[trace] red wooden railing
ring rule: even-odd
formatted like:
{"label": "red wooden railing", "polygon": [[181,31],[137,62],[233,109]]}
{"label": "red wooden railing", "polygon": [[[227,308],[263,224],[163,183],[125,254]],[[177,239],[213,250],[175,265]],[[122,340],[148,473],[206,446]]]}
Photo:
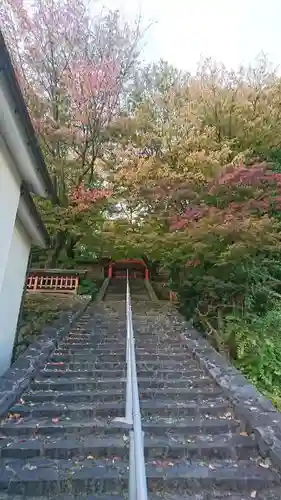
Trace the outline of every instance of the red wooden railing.
{"label": "red wooden railing", "polygon": [[79,284],[79,277],[75,276],[42,276],[30,275],[27,280],[27,292],[41,292],[64,293],[72,293],[76,295]]}

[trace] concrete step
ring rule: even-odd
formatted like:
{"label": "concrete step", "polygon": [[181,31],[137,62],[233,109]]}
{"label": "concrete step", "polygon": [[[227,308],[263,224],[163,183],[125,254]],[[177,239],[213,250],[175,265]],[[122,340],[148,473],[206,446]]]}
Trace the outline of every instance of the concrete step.
{"label": "concrete step", "polygon": [[66,371],[73,370],[89,371],[98,370],[108,370],[110,371],[115,370],[119,370],[124,369],[125,363],[119,361],[113,362],[93,361],[89,360],[85,361],[81,360],[82,361],[68,361],[70,362],[62,361],[56,361],[52,360],[46,363],[46,368],[50,370],[55,369],[62,368]]}
{"label": "concrete step", "polygon": [[[110,495],[97,495],[78,493],[67,494],[61,493],[57,494],[52,492],[51,500],[124,500],[124,496],[119,496],[114,494]],[[10,495],[6,493],[0,493],[0,500],[25,500],[27,499],[26,495]],[[40,500],[50,500],[50,496],[45,496],[40,495]],[[39,498],[38,496],[34,497],[35,496],[28,496],[28,500],[38,500]],[[271,498],[268,500],[272,500]]]}
{"label": "concrete step", "polygon": [[[254,490],[250,492],[244,491],[237,492],[233,491],[219,491],[213,488],[211,494],[209,490],[201,490],[200,493],[179,495],[175,494],[169,494],[168,499],[171,500],[243,500],[251,500],[254,498],[257,500],[280,500],[281,496],[281,488],[274,488],[266,488],[266,490],[262,489],[258,492]],[[86,495],[82,494],[58,495],[52,494],[52,500],[124,500],[124,498],[116,495],[108,496],[110,495]],[[19,495],[13,496],[3,493],[5,494],[0,495],[0,500],[26,500],[26,496]],[[150,493],[147,500],[159,500],[167,498],[156,493],[156,494]],[[50,497],[40,496],[40,500],[50,500]],[[28,497],[29,500],[38,500],[38,497],[33,497]]]}
{"label": "concrete step", "polygon": [[[56,362],[60,361],[83,360],[101,360],[109,362],[115,360],[121,361],[125,361],[126,357],[126,350],[119,351],[115,352],[114,348],[110,351],[105,352],[101,351],[98,351],[94,348],[90,349],[77,350],[66,349],[59,349],[51,356],[51,360]],[[189,360],[193,361],[194,360],[193,356],[187,353],[177,354],[172,355],[167,353],[142,353],[136,352],[136,362],[146,362],[155,363],[176,361],[181,362],[185,362]]]}
{"label": "concrete step", "polygon": [[162,345],[154,346],[149,346],[146,342],[145,347],[136,345],[136,355],[142,355],[144,354],[151,355],[151,354],[159,356],[177,356],[175,357],[181,356],[179,357],[186,355],[190,356],[190,354],[188,350],[184,346],[176,347],[166,346],[166,347]]}
{"label": "concrete step", "polygon": [[[174,344],[180,345],[184,345],[184,343],[180,337],[180,336],[173,333],[173,337],[168,337],[165,335],[165,331],[163,330],[162,334],[158,333],[158,334],[151,332],[147,332],[139,331],[134,325],[134,336],[136,343],[144,347],[148,344],[146,343],[151,343],[151,345],[161,345],[162,343],[167,345],[167,343],[171,341],[173,345]],[[134,324],[135,326],[135,321]],[[164,334],[164,339],[163,337]]]}
{"label": "concrete step", "polygon": [[46,368],[46,369],[40,371],[37,376],[37,380],[41,380],[48,378],[56,379],[63,378],[74,378],[78,377],[85,378],[89,378],[93,380],[99,380],[108,378],[111,379],[115,378],[116,379],[125,377],[125,368],[118,370],[83,370],[79,369],[75,370],[65,370],[60,366],[54,365],[56,366]]}
{"label": "concrete step", "polygon": [[81,362],[90,360],[109,362],[116,361],[125,362],[126,358],[126,354],[125,349],[119,353],[112,352],[107,354],[97,354],[94,349],[92,350],[88,349],[81,351],[72,351],[74,352],[64,350],[60,350],[55,352],[51,357],[51,361],[59,362],[63,361],[70,362],[74,360],[77,361],[81,360]]}
{"label": "concrete step", "polygon": [[[107,389],[122,388],[123,390],[126,383],[126,377],[101,380],[94,378],[77,376],[77,375],[72,378],[68,377],[62,377],[48,378],[44,380],[37,378],[32,382],[31,387],[32,390],[43,390],[68,391],[71,389],[75,390],[92,389]],[[209,384],[213,387],[213,382],[207,377],[197,378],[191,379],[187,377],[173,380],[171,379],[153,379],[145,377],[138,377],[138,383],[139,389],[154,389],[175,388],[185,388],[192,387],[192,388],[204,386],[205,388]]]}
{"label": "concrete step", "polygon": [[[61,378],[59,377],[68,378],[81,377],[83,378],[90,377],[94,380],[99,380],[105,378],[122,378],[126,376],[126,372],[125,368],[118,370],[95,370],[91,369],[87,370],[80,369],[74,370],[63,370],[64,366],[59,365],[55,365],[51,367],[49,366],[39,372],[36,379],[55,378]],[[160,369],[158,370],[146,370],[138,370],[138,378],[148,378],[152,381],[156,379],[161,380],[168,380],[175,381],[181,379],[185,379],[192,380],[201,376],[205,377],[205,372],[199,369],[180,371]]]}
{"label": "concrete step", "polygon": [[86,402],[68,403],[63,403],[48,401],[44,403],[40,402],[29,404],[28,403],[21,405],[15,405],[10,409],[10,413],[18,415],[21,417],[31,416],[35,418],[40,417],[48,417],[55,418],[63,416],[75,419],[81,419],[93,417],[111,418],[124,416],[125,402],[122,396],[121,402],[113,401],[108,401],[101,403]]}
{"label": "concrete step", "polygon": [[[266,488],[257,493],[255,489],[253,492],[244,492],[239,493],[234,491],[223,492],[212,489],[212,495],[210,498],[210,492],[201,490],[201,493],[192,495],[175,495],[169,494],[169,500],[192,500],[251,500],[254,498],[257,500],[280,500],[281,496],[281,488]],[[52,494],[52,500],[123,500],[125,498],[114,495],[110,496],[106,495],[83,495],[75,494],[59,496]],[[6,494],[0,494],[0,500],[26,500],[26,496],[19,495],[13,496]],[[147,500],[159,500],[159,498],[165,498],[155,494],[156,495],[150,494]],[[40,496],[40,500],[50,500],[50,497]],[[27,497],[31,500],[38,500],[38,497]]]}
{"label": "concrete step", "polygon": [[[262,487],[259,491],[255,490],[247,491],[241,489],[238,491],[236,490],[220,491],[215,487],[211,490],[201,489],[199,493],[190,494],[186,493],[183,495],[175,493],[168,496],[169,500],[236,500],[253,500],[254,497],[257,500],[280,500],[281,496],[281,488],[269,488],[263,489]],[[156,494],[149,494],[149,500],[159,500],[159,496]]]}
{"label": "concrete step", "polygon": [[[126,432],[121,435],[66,437],[38,437],[19,441],[9,437],[5,442],[1,441],[1,458],[26,460],[37,457],[44,457],[52,459],[71,459],[77,457],[85,461],[88,457],[103,458],[117,456],[124,460],[129,460],[129,437]],[[255,441],[252,437],[230,435],[220,436],[201,436],[192,440],[181,435],[176,438],[172,436],[148,436],[144,435],[144,451],[146,459],[177,459],[204,460],[227,459],[246,460],[257,456],[257,447]]]}
{"label": "concrete step", "polygon": [[[8,436],[26,437],[45,436],[58,436],[62,435],[69,436],[77,435],[79,436],[102,435],[106,436],[114,434],[124,435],[124,425],[111,419],[94,418],[86,419],[82,417],[80,420],[71,419],[62,415],[58,418],[54,418],[46,416],[35,418],[27,415],[23,418],[14,420],[8,419],[1,425],[1,440]],[[173,437],[185,436],[187,439],[205,435],[212,436],[216,436],[234,433],[239,433],[239,427],[240,423],[229,415],[227,418],[218,418],[215,416],[201,417],[170,417],[164,418],[153,416],[143,421],[143,430],[148,434],[155,436],[162,436],[168,434]]]}
{"label": "concrete step", "polygon": [[[69,390],[69,391],[49,389],[50,390],[29,390],[24,395],[24,400],[26,403],[31,402],[44,402],[48,401],[71,402],[82,402],[91,401],[95,402],[114,401],[119,401],[125,398],[125,386],[113,389],[93,390],[86,385],[83,390]],[[223,394],[222,390],[215,387],[211,384],[207,384],[202,388],[182,388],[174,387],[152,388],[142,388],[139,395],[140,400],[155,400],[156,397],[158,401],[175,400],[179,405],[179,402],[194,402],[204,400],[211,405],[220,402],[225,401],[225,398],[217,398]]]}
{"label": "concrete step", "polygon": [[136,360],[138,372],[141,369],[145,368],[149,370],[153,370],[172,369],[182,371],[186,369],[190,370],[191,369],[198,369],[198,364],[193,358],[187,359],[184,361],[180,361],[173,358],[171,359],[164,359],[166,360],[157,359],[154,361],[146,360],[148,361],[140,360]]}
{"label": "concrete step", "polygon": [[95,342],[91,343],[85,343],[62,342],[59,348],[60,352],[65,351],[85,351],[89,350],[94,352],[97,354],[109,354],[113,352],[118,353],[123,353],[126,348],[125,342],[123,345],[110,344],[110,343],[99,344]]}
{"label": "concrete step", "polygon": [[171,460],[153,461],[146,464],[149,491],[156,493],[164,489],[165,493],[175,493],[182,494],[187,491],[194,494],[199,493],[203,489],[216,487],[217,490],[227,492],[232,489],[238,491],[242,489],[249,492],[253,490],[258,490],[262,488],[280,486],[280,478],[274,469],[266,469],[254,462],[250,461],[219,460],[211,461],[181,461]]}
{"label": "concrete step", "polygon": [[110,291],[105,295],[104,300],[109,301],[119,301],[123,303],[125,299],[125,293],[121,293],[113,291]]}
{"label": "concrete step", "polygon": [[[96,336],[90,335],[86,338],[78,337],[68,337],[59,345],[62,346],[71,347],[76,346],[80,348],[79,346],[86,348],[89,347],[100,349],[107,349],[112,350],[112,348],[119,349],[123,349],[126,347],[125,332],[118,337],[112,338],[108,338],[105,334],[97,339]],[[138,349],[142,350],[146,350],[149,352],[153,350],[156,351],[160,349],[167,352],[170,352],[171,346],[169,342],[163,343],[152,342],[147,341],[144,343],[137,341],[135,343],[137,353]],[[174,344],[177,351],[182,353],[184,351],[188,352],[185,346],[181,346],[178,342]]]}
{"label": "concrete step", "polygon": [[78,390],[63,391],[47,390],[38,391],[34,390],[33,391],[29,390],[24,395],[24,400],[26,403],[41,402],[46,402],[50,401],[63,403],[80,402],[92,402],[101,404],[106,401],[119,401],[124,398],[124,387],[106,390],[101,391],[94,391],[90,389]]}
{"label": "concrete step", "polygon": [[[89,359],[90,360],[84,360],[80,358],[80,362],[76,359],[72,361],[65,361],[61,359],[56,360],[52,359],[46,365],[46,369],[63,369],[67,371],[72,370],[90,371],[95,370],[117,370],[124,369],[125,362],[117,361],[111,361],[113,362],[99,360],[97,361]],[[154,362],[148,361],[141,361],[137,362],[137,367],[138,373],[141,371],[164,371],[173,369],[182,372],[186,369],[198,369],[198,364],[194,361],[188,361],[187,363],[179,362],[172,360],[168,360],[162,361],[158,360]]]}
{"label": "concrete step", "polygon": [[78,376],[72,378],[68,377],[46,378],[48,379],[41,380],[37,378],[32,382],[31,387],[32,391],[40,391],[44,390],[49,391],[51,390],[56,391],[68,391],[72,390],[76,391],[83,390],[95,390],[120,389],[124,390],[126,378],[116,378],[112,379],[108,378],[104,380],[99,380],[95,378],[91,379],[90,377],[83,378]]}
{"label": "concrete step", "polygon": [[[74,460],[59,460],[37,457],[27,461],[15,459],[0,459],[1,475],[0,490],[11,495],[19,494],[29,496],[69,494],[76,494],[80,492],[91,494],[113,494],[120,495],[126,492],[128,481],[128,463],[117,457],[109,457],[105,459],[98,459]],[[238,462],[230,460],[198,461],[157,460],[152,460],[147,462],[146,466],[148,482],[148,488],[151,493],[159,493],[165,486],[165,493],[173,492],[181,493],[186,492],[199,493],[204,488],[212,489],[214,486],[218,490],[227,492],[232,489],[237,491],[241,490],[250,492],[255,489],[270,488],[279,486],[280,480],[278,474],[272,469],[266,469],[256,463],[247,460]]]}
{"label": "concrete step", "polygon": [[[94,329],[93,331],[89,331],[89,329],[83,333],[74,332],[69,334],[64,340],[68,342],[78,342],[76,343],[85,342],[90,342],[96,344],[102,343],[106,343],[110,345],[114,345],[117,341],[122,343],[126,343],[126,330],[120,332],[118,333],[115,329],[115,334],[108,329],[110,328],[105,328],[99,327],[99,330]],[[124,325],[119,327],[122,329]]]}
{"label": "concrete step", "polygon": [[119,351],[126,349],[126,344],[123,339],[117,340],[115,338],[115,342],[107,342],[107,340],[101,341],[102,340],[94,341],[81,341],[77,342],[75,339],[75,342],[66,340],[60,344],[60,348],[65,349],[72,349],[76,347],[80,350],[86,350],[89,348],[96,349],[99,351],[104,351],[108,350],[110,353],[113,349]]}
{"label": "concrete step", "polygon": [[[125,406],[124,397],[121,397],[120,402],[114,401],[106,401],[98,403],[88,402],[66,403],[62,403],[50,401],[44,402],[36,402],[15,405],[11,408],[10,413],[19,415],[21,417],[29,416],[38,417],[58,417],[63,416],[77,419],[95,416],[96,417],[111,418],[124,416],[124,410]],[[142,414],[144,419],[149,416],[155,415],[168,417],[173,416],[177,417],[182,416],[206,416],[213,415],[220,417],[227,415],[231,415],[231,409],[228,402],[218,398],[210,399],[202,404],[195,402],[177,402],[176,400],[166,399],[162,401],[153,399],[145,401],[141,399],[140,404]]]}
{"label": "concrete step", "polygon": [[[121,343],[106,342],[102,343],[96,341],[74,342],[67,340],[61,343],[58,349],[60,352],[69,351],[85,351],[89,350],[98,354],[110,354],[113,352],[118,353],[123,353],[126,348],[125,342]],[[174,356],[173,357],[178,355],[182,356],[186,355],[190,355],[188,351],[183,347],[179,347],[173,348],[171,353],[171,347],[159,346],[153,346],[139,347],[136,345],[135,351],[137,356],[141,355],[168,356]]]}
{"label": "concrete step", "polygon": [[27,497],[31,496],[40,497],[40,495],[45,495],[51,499],[54,495],[77,494],[82,491],[85,494],[101,494],[105,493],[110,494],[122,495],[127,488],[128,476],[128,462],[124,462],[117,457],[110,456],[105,459],[67,460],[69,459],[59,460],[51,459],[43,457],[30,459],[28,461],[17,459],[0,459],[0,465],[1,473],[0,490],[11,495],[21,494]]}
{"label": "concrete step", "polygon": [[174,381],[182,379],[186,379],[191,380],[206,376],[206,374],[204,371],[197,368],[193,368],[189,369],[189,365],[184,367],[180,367],[176,372],[174,369],[164,368],[161,367],[157,369],[149,369],[149,365],[143,364],[142,363],[141,367],[137,367],[138,378],[149,378],[152,382],[154,379],[159,380],[172,380]]}

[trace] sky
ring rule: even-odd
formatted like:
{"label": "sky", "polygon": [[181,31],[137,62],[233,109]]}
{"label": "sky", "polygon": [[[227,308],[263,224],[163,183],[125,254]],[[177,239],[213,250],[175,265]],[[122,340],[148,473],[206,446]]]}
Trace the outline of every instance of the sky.
{"label": "sky", "polygon": [[267,54],[274,67],[281,66],[281,0],[117,0],[101,0],[102,4],[109,8],[120,9],[128,18],[133,18],[140,9],[145,24],[154,21],[145,38],[144,59],[150,61],[162,58],[181,69],[195,71],[200,57],[211,57],[223,63],[230,68],[236,68],[241,64],[247,64],[253,62],[257,55],[262,51]]}

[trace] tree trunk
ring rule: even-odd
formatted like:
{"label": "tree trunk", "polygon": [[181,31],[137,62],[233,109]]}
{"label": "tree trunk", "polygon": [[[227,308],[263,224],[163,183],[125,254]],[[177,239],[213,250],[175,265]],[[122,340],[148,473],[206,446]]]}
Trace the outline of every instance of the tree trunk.
{"label": "tree trunk", "polygon": [[49,268],[54,268],[57,264],[59,256],[65,245],[66,240],[66,236],[67,236],[65,232],[58,232],[55,239],[54,245],[52,249],[53,250],[50,255],[48,261],[47,259],[46,267]]}
{"label": "tree trunk", "polygon": [[79,237],[69,236],[69,237],[66,248],[66,253],[68,258],[73,259],[75,258],[75,246],[79,240]]}

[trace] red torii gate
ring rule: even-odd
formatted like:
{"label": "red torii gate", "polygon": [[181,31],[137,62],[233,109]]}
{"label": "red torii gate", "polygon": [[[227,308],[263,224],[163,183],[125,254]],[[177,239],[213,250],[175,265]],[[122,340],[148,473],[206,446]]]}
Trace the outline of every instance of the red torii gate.
{"label": "red torii gate", "polygon": [[[108,277],[111,278],[115,275],[116,277],[125,278],[127,275],[127,268],[129,271],[129,277],[134,278],[138,277],[139,274],[143,274],[143,278],[148,281],[149,277],[149,273],[148,268],[146,264],[143,259],[131,259],[124,259],[114,260],[110,261],[108,267]],[[135,266],[141,269],[139,270],[134,269],[134,265]],[[118,267],[122,267],[120,271],[118,271]],[[131,273],[130,271],[129,267],[131,269]]]}

